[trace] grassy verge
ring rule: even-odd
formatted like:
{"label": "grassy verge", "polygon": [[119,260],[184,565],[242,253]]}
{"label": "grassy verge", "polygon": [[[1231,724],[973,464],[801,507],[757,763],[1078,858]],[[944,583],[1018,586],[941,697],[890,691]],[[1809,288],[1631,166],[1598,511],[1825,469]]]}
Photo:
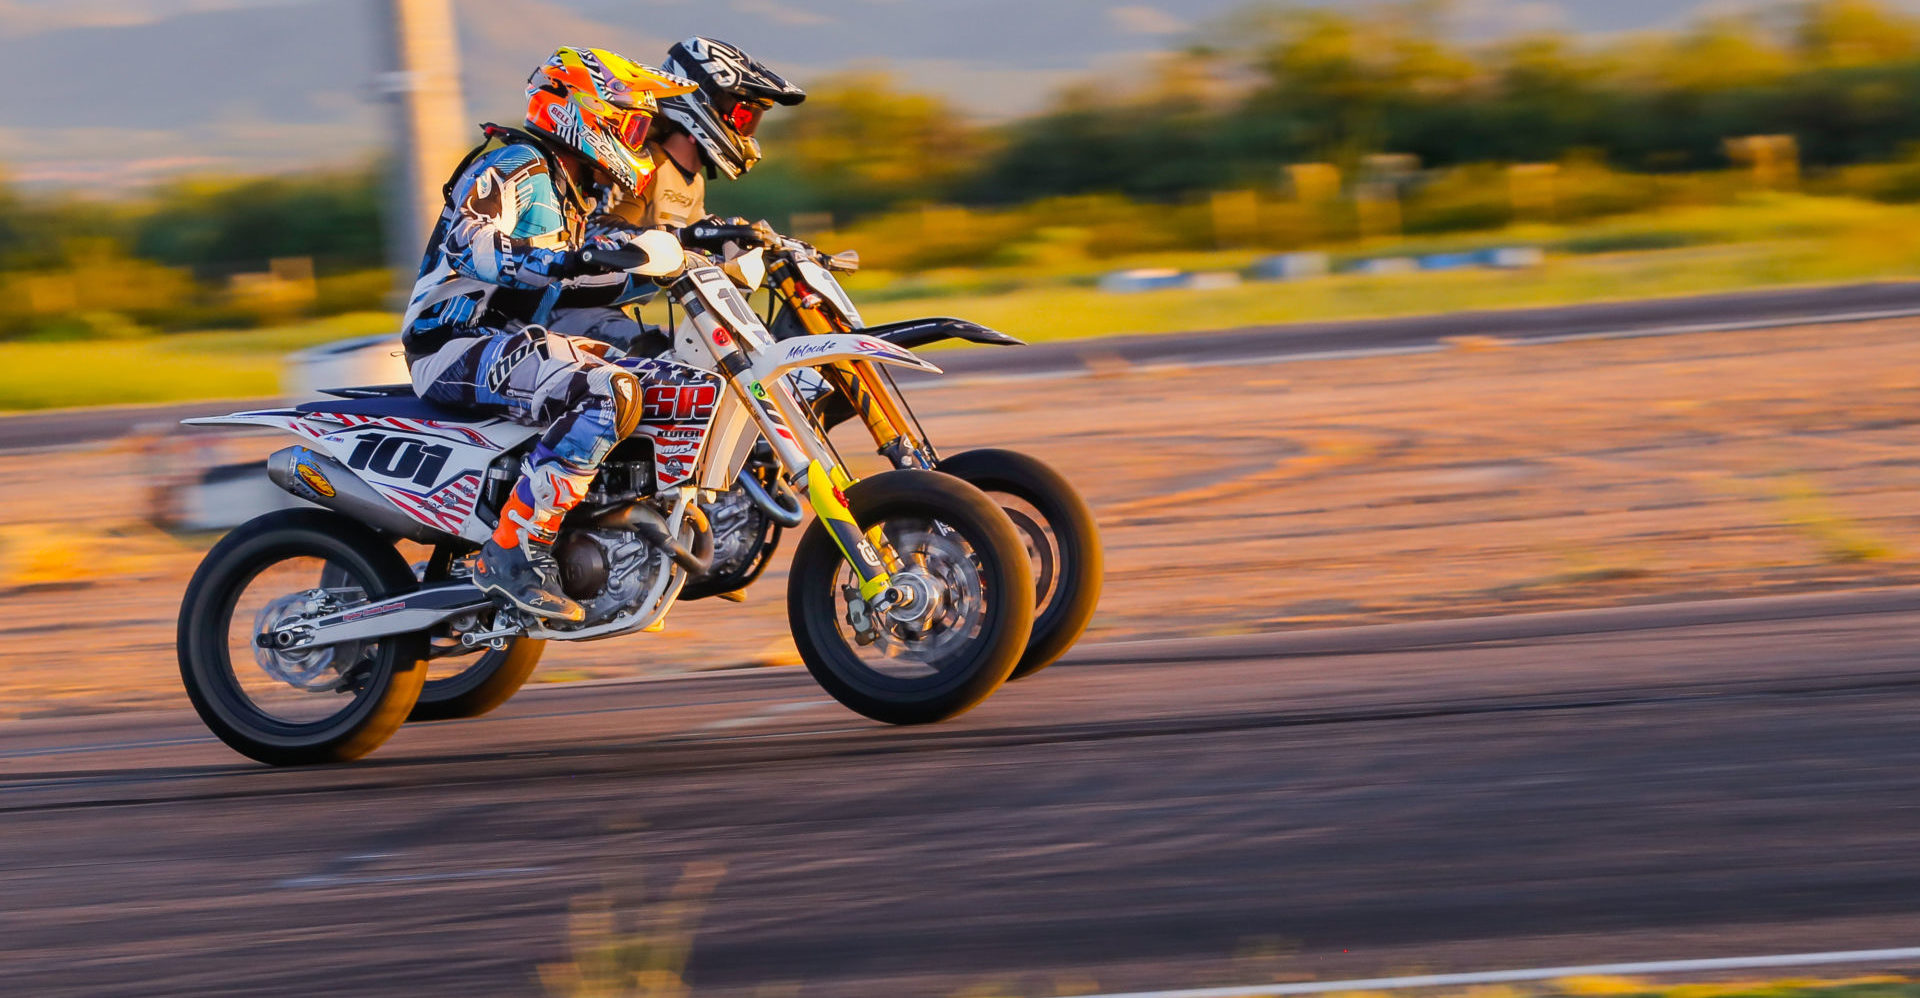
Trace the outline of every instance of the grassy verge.
{"label": "grassy verge", "polygon": [[[1537,227],[1473,241],[1380,244],[1366,251],[1377,255],[1454,250],[1504,244],[1628,246],[1670,244],[1678,248],[1554,254],[1544,266],[1524,271],[1458,270],[1372,276],[1344,274],[1282,284],[1256,283],[1212,291],[1175,290],[1118,295],[1103,293],[1063,273],[1054,282],[983,293],[994,287],[985,275],[972,278],[981,289],[917,297],[885,295],[862,309],[871,322],[940,314],[960,315],[1033,341],[1115,334],[1172,332],[1288,322],[1384,317],[1722,292],[1774,286],[1913,277],[1920,272],[1920,211],[1882,206],[1867,214],[1856,203],[1794,198],[1737,208],[1701,209],[1611,220],[1577,230]],[[1193,269],[1235,269],[1252,254],[1184,255],[1168,264]]]}
{"label": "grassy verge", "polygon": [[397,329],[396,318],[384,313],[357,313],[273,329],[180,334],[78,342],[0,342],[0,411],[270,396],[280,391],[280,377],[286,353],[321,343]]}
{"label": "grassy verge", "polygon": [[[1150,263],[1198,270],[1242,268],[1260,253],[1244,250],[1093,261],[1071,254],[1008,268],[934,272],[909,278],[881,273],[857,274],[851,289],[873,323],[941,313],[964,316],[1032,341],[1137,333],[1160,333],[1290,322],[1396,316],[1718,292],[1770,286],[1909,277],[1920,274],[1920,207],[1876,205],[1845,199],[1766,195],[1739,205],[1679,209],[1613,218],[1578,227],[1536,225],[1445,240],[1392,240],[1332,248],[1334,258],[1443,251],[1522,243],[1549,247],[1546,265],[1526,271],[1463,270],[1374,276],[1338,275],[1290,283],[1259,283],[1218,290],[1106,294],[1089,286],[1100,271]],[[273,395],[286,352],[327,341],[394,330],[396,319],[383,313],[358,313],[273,329],[50,343],[0,342],[0,411]],[[661,309],[654,305],[648,319],[659,322]]]}

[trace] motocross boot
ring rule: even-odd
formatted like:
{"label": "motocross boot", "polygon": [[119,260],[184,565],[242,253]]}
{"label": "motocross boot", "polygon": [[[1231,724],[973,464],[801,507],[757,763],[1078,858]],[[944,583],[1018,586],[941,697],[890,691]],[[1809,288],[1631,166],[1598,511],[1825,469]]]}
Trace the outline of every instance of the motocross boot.
{"label": "motocross boot", "polygon": [[586,612],[577,602],[565,595],[552,549],[562,517],[581,499],[586,481],[550,463],[528,468],[501,511],[498,527],[481,549],[473,565],[473,581],[484,592],[498,596],[521,609],[538,616],[576,622],[583,620]]}
{"label": "motocross boot", "polygon": [[515,606],[537,616],[575,622],[583,620],[586,612],[578,603],[564,594],[558,574],[557,564],[551,552],[551,544],[531,539],[521,544],[505,548],[491,537],[482,547],[474,562],[472,579],[482,591],[500,597]]}

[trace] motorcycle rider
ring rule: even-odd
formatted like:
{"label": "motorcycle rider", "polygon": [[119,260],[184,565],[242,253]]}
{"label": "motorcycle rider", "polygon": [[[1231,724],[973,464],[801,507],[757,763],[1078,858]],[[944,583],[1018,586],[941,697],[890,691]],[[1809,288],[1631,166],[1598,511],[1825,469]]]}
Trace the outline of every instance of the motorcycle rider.
{"label": "motorcycle rider", "polygon": [[415,394],[439,405],[498,413],[523,423],[547,427],[526,462],[493,532],[474,562],[474,583],[533,614],[573,621],[584,619],[583,609],[563,593],[551,549],[563,516],[581,501],[603,458],[639,423],[642,387],[634,374],[605,360],[606,345],[550,332],[539,324],[554,310],[605,307],[638,300],[651,290],[651,284],[585,264],[582,249],[623,247],[625,238],[586,231],[590,216],[643,188],[656,168],[644,142],[661,96],[690,92],[696,85],[602,49],[562,47],[528,79],[526,130],[484,125],[489,141],[471,152],[446,187],[447,202],[432,234],[405,319],[403,339]]}
{"label": "motorcycle rider", "polygon": [[698,90],[661,98],[661,111],[665,119],[653,146],[672,169],[663,168],[637,198],[616,206],[615,212],[643,227],[665,226],[683,229],[703,221],[717,223],[705,210],[705,182],[721,175],[736,181],[761,161],[761,150],[755,134],[765,113],[775,106],[795,106],[805,101],[806,93],[737,47],[718,39],[694,36],[669,48],[662,70],[696,83]]}
{"label": "motorcycle rider", "polygon": [[[645,151],[658,166],[649,183],[631,190],[596,221],[592,231],[612,234],[628,229],[664,228],[676,231],[688,246],[729,255],[739,249],[761,244],[772,235],[770,227],[707,215],[705,203],[706,180],[722,175],[735,180],[750,170],[762,157],[755,133],[765,112],[776,105],[793,106],[805,101],[806,93],[730,43],[697,35],[671,46],[660,70],[697,84],[697,91],[662,96],[659,103],[664,120],[657,124]],[[646,330],[620,307],[569,308],[554,315],[551,329],[601,341],[640,355],[653,355],[666,347],[666,335]]]}
{"label": "motorcycle rider", "polygon": [[[661,120],[647,144],[647,154],[659,167],[649,182],[631,190],[590,224],[591,233],[614,234],[635,228],[671,228],[690,247],[729,255],[769,240],[772,227],[707,215],[707,179],[723,174],[735,181],[760,161],[760,143],[753,135],[770,106],[794,106],[806,100],[806,92],[722,39],[694,36],[669,48],[659,70],[699,85],[699,90],[660,97]],[[557,310],[549,327],[568,336],[583,336],[647,358],[667,348],[668,335],[640,324],[623,307],[590,307]]]}

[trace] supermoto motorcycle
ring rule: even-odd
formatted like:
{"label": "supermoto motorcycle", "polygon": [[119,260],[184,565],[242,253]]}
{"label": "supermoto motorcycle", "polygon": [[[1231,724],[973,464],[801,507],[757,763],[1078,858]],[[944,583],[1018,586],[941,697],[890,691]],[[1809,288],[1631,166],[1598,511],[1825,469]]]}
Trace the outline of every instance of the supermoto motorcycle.
{"label": "supermoto motorcycle", "polygon": [[[976,706],[1005,681],[1025,650],[1032,629],[1034,580],[1023,541],[1000,507],[980,490],[948,474],[905,468],[854,481],[796,388],[797,373],[829,364],[891,365],[938,373],[910,350],[862,333],[775,341],[741,295],[764,279],[764,259],[752,253],[720,265],[662,233],[647,233],[629,250],[588,250],[603,264],[655,278],[686,315],[669,350],[658,357],[625,359],[646,388],[640,425],[606,459],[585,500],[564,522],[555,547],[565,591],[588,611],[577,625],[535,618],[496,603],[470,583],[470,557],[489,533],[539,428],[433,406],[394,386],[339,391],[331,400],[189,420],[193,425],[268,425],[302,438],[269,458],[269,478],[317,507],[265,513],[215,544],[189,583],[180,614],[178,649],[183,682],[200,717],[229,747],[262,762],[285,765],[347,760],[374,750],[409,717],[426,681],[428,660],[487,649],[519,664],[537,658],[542,640],[598,640],[658,625],[689,583],[714,568],[716,533],[703,508],[740,481],[756,451],[771,457],[775,494],[755,480],[770,503],[806,501],[817,517],[795,549],[786,602],[794,642],[811,674],[839,702],[871,719],[898,724],[936,722]],[[401,537],[434,547],[433,558],[416,570],[395,547]],[[510,695],[494,669],[486,695]]]}
{"label": "supermoto motorcycle", "polygon": [[[889,371],[878,365],[838,361],[796,371],[792,386],[826,431],[857,417],[872,436],[877,452],[897,469],[938,470],[969,482],[998,501],[1021,535],[1035,581],[1035,616],[1031,637],[1009,679],[1031,676],[1062,656],[1087,628],[1099,600],[1104,560],[1097,526],[1086,503],[1063,476],[1031,455],[992,447],[940,457]],[[908,349],[948,339],[998,346],[1021,346],[1019,339],[965,320],[940,317],[868,326],[835,274],[857,271],[858,255],[848,251],[828,256],[803,241],[774,234],[763,249],[770,310],[766,324],[776,340],[860,333]],[[780,489],[778,461],[764,444],[751,455],[733,487],[702,502],[715,540],[710,571],[686,584],[680,599],[739,598],[770,564],[784,531],[803,522],[803,504]],[[430,677],[413,711],[413,721],[477,716],[505,701],[529,676],[540,656],[539,643],[523,639],[502,650],[482,650],[450,675]]]}

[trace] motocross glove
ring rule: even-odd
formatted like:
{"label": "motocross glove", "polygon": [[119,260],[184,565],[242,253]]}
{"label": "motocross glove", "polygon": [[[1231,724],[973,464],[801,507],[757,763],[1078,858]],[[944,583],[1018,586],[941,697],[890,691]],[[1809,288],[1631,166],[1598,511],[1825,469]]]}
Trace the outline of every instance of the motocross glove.
{"label": "motocross glove", "polygon": [[719,252],[731,256],[748,249],[775,245],[776,234],[768,222],[764,221],[749,223],[743,218],[723,219],[716,216],[710,216],[684,228],[681,232],[682,243],[692,248],[713,252]]}
{"label": "motocross glove", "polygon": [[580,250],[566,254],[560,276],[564,278],[576,277],[588,274],[608,273],[619,268],[587,263],[581,258],[584,250],[595,249],[606,251],[616,251],[628,249],[631,243],[631,235],[621,234],[594,234],[583,239]]}

